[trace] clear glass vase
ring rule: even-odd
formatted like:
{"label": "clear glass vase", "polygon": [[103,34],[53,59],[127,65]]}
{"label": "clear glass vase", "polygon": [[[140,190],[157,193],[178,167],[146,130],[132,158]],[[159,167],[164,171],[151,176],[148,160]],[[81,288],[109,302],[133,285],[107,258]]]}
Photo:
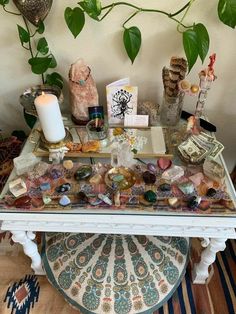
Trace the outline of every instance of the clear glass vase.
{"label": "clear glass vase", "polygon": [[168,96],[164,91],[163,98],[163,100],[161,108],[160,116],[160,120],[162,124],[162,125],[169,126],[173,126],[177,125],[180,119],[183,105],[184,97],[184,93],[180,92],[178,96],[172,97]]}

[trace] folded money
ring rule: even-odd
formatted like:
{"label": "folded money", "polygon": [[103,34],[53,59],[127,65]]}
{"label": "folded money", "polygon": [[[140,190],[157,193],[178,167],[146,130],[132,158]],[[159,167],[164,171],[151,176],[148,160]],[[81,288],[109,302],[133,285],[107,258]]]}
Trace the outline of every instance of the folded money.
{"label": "folded money", "polygon": [[194,163],[200,163],[207,157],[209,157],[213,159],[216,159],[223,150],[224,148],[223,144],[216,140],[215,138],[208,134],[201,131],[199,135],[192,135],[178,146],[178,150],[183,159],[187,162]]}

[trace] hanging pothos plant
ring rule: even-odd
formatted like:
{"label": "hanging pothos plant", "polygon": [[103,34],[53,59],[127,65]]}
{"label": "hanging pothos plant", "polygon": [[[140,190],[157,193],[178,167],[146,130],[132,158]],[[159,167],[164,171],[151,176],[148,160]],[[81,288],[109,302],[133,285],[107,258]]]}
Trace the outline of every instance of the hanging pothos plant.
{"label": "hanging pothos plant", "polygon": [[[58,86],[61,90],[63,87],[63,80],[60,74],[56,72],[48,73],[49,70],[57,67],[57,63],[55,58],[49,49],[48,43],[45,37],[42,36],[40,37],[36,35],[41,35],[45,32],[45,27],[43,21],[39,21],[38,25],[36,27],[32,25],[35,29],[32,33],[30,29],[28,20],[20,13],[9,11],[6,7],[10,0],[0,0],[0,4],[3,8],[5,12],[15,15],[22,16],[24,27],[17,24],[18,33],[21,45],[25,49],[29,52],[30,56],[28,62],[31,67],[31,69],[34,74],[41,75],[43,84],[54,85]],[[33,39],[36,44],[34,46]]]}
{"label": "hanging pothos plant", "polygon": [[[79,6],[73,8],[67,7],[64,14],[67,25],[75,38],[77,37],[82,30],[85,24],[85,15],[99,22],[106,18],[113,9],[118,6],[127,6],[133,8],[134,12],[122,23],[123,33],[123,43],[126,51],[132,63],[133,63],[140,49],[142,41],[141,32],[137,26],[126,26],[136,15],[144,13],[155,13],[164,15],[171,20],[177,23],[177,30],[182,36],[183,47],[188,61],[189,71],[191,70],[199,56],[202,62],[203,62],[209,50],[210,39],[205,25],[201,23],[194,23],[191,25],[185,25],[184,20],[190,8],[196,0],[191,0],[178,10],[172,13],[161,10],[150,8],[143,8],[127,2],[116,2],[103,6],[100,0],[85,0],[78,3]],[[236,0],[218,0],[218,16],[221,22],[233,28],[236,26]]]}

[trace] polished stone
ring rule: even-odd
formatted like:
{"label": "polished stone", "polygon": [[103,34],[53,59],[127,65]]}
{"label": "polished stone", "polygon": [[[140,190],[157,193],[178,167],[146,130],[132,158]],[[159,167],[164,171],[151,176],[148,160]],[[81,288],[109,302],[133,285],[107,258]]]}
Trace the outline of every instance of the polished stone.
{"label": "polished stone", "polygon": [[106,195],[100,193],[99,195],[98,193],[98,198],[100,199],[105,203],[109,205],[112,205],[112,200]]}
{"label": "polished stone", "polygon": [[205,211],[209,209],[211,204],[212,203],[207,200],[202,200],[199,205],[198,207],[202,210]]}
{"label": "polished stone", "polygon": [[124,176],[120,174],[116,174],[118,175],[114,175],[112,178],[112,181],[117,182],[122,182],[120,181],[124,180]]}
{"label": "polished stone", "polygon": [[194,186],[192,182],[185,182],[180,184],[179,183],[178,187],[184,194],[188,195],[193,193],[194,191]]}
{"label": "polished stone", "polygon": [[56,188],[56,191],[59,193],[64,193],[70,190],[71,188],[71,184],[69,183],[65,183],[61,185]]}
{"label": "polished stone", "polygon": [[159,185],[158,189],[163,192],[167,192],[171,191],[171,185],[166,183],[162,183],[164,184]]}
{"label": "polished stone", "polygon": [[159,160],[158,158],[157,165],[161,170],[166,170],[171,167],[172,163],[172,161],[170,159],[166,158],[160,158]]}
{"label": "polished stone", "polygon": [[148,163],[147,166],[147,170],[153,173],[156,173],[157,170],[155,165],[152,163]]}
{"label": "polished stone", "polygon": [[29,208],[31,205],[31,198],[29,196],[25,195],[26,196],[23,196],[19,198],[18,198],[14,201],[13,206],[15,206],[17,208]]}
{"label": "polished stone", "polygon": [[148,171],[145,171],[143,174],[143,182],[144,180],[145,184],[150,185],[155,183],[156,182],[156,178],[155,174],[152,173]]}
{"label": "polished stone", "polygon": [[89,200],[86,194],[82,191],[80,191],[77,195],[77,199],[80,205],[81,204],[86,204],[90,201]]}
{"label": "polished stone", "polygon": [[209,188],[207,191],[206,196],[209,197],[214,197],[216,195],[217,191],[213,188]]}
{"label": "polished stone", "polygon": [[119,207],[121,205],[120,198],[120,191],[117,191],[114,195],[114,202],[116,207]]}
{"label": "polished stone", "polygon": [[35,197],[31,199],[31,202],[32,206],[36,208],[40,208],[44,207],[44,203],[42,198]]}
{"label": "polished stone", "polygon": [[144,199],[149,202],[151,203],[155,203],[157,199],[157,197],[156,193],[151,190],[149,190],[145,192],[144,195]]}
{"label": "polished stone", "polygon": [[49,204],[52,200],[49,196],[43,196],[43,201],[45,205]]}
{"label": "polished stone", "polygon": [[180,204],[180,202],[178,198],[174,197],[173,198],[169,198],[168,200],[168,204],[172,207],[177,208]]}
{"label": "polished stone", "polygon": [[40,190],[42,191],[46,191],[51,189],[51,187],[50,183],[46,182],[47,183],[42,183],[40,186]]}
{"label": "polished stone", "polygon": [[63,167],[67,170],[71,170],[73,168],[74,164],[72,160],[64,160],[63,163]]}
{"label": "polished stone", "polygon": [[84,180],[90,177],[92,173],[92,167],[90,166],[84,165],[80,167],[79,167],[75,173],[75,175],[74,176],[76,180],[81,181],[79,180]]}
{"label": "polished stone", "polygon": [[64,195],[60,198],[59,203],[60,205],[65,207],[66,206],[70,205],[71,202],[68,196]]}
{"label": "polished stone", "polygon": [[190,197],[187,203],[187,206],[192,209],[196,209],[199,205],[201,201],[201,198],[196,196],[192,196],[191,199]]}
{"label": "polished stone", "polygon": [[100,199],[96,197],[89,197],[88,200],[90,205],[95,206],[97,206],[101,204],[102,203],[104,202]]}
{"label": "polished stone", "polygon": [[59,170],[54,168],[52,169],[51,169],[50,173],[51,177],[55,180],[61,177],[62,177],[62,172]]}

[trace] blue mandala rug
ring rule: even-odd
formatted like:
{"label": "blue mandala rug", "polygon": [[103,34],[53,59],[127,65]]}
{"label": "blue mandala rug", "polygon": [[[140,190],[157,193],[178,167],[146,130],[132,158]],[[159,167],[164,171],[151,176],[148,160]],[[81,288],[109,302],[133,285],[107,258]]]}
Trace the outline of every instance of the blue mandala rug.
{"label": "blue mandala rug", "polygon": [[179,285],[185,273],[188,260],[189,238],[146,236],[120,235],[60,233],[45,233],[42,257],[45,269],[49,280],[62,294],[69,303],[85,314],[99,314],[103,313],[112,314],[150,314],[167,302]]}

